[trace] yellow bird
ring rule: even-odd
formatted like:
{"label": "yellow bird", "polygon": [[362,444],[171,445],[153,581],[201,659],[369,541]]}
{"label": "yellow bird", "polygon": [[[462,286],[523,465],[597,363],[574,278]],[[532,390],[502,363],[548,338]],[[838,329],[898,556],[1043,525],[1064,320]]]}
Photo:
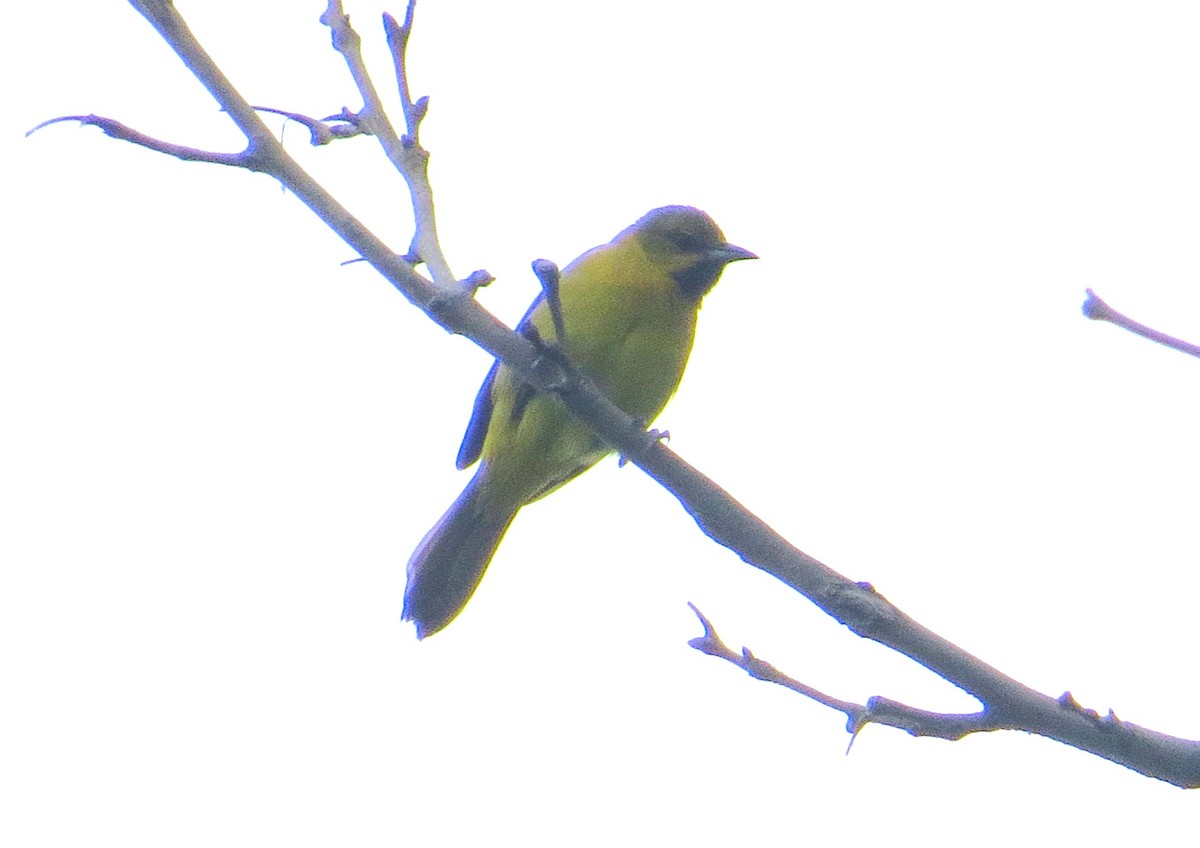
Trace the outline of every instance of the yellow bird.
{"label": "yellow bird", "polygon": [[[536,342],[554,344],[578,367],[588,374],[618,407],[639,421],[652,422],[677,389],[693,344],[698,308],[729,262],[757,258],[752,252],[728,243],[717,225],[703,211],[683,205],[654,209],[606,244],[588,251],[563,269],[559,286],[564,339],[557,339],[553,317],[544,294],[535,299],[516,331]],[[414,621],[419,639],[443,629],[467,604],[502,538],[520,508],[552,492],[599,461],[613,450],[567,412],[558,397],[537,393],[499,361],[492,366],[478,394],[456,462],[460,470],[482,460],[469,484],[417,547],[408,564],[403,619]]]}

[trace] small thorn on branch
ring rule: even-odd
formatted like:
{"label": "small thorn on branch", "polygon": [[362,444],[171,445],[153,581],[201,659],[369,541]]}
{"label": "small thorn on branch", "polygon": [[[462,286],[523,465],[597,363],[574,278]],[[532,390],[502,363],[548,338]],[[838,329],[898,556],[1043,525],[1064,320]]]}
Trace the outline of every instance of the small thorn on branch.
{"label": "small thorn on branch", "polygon": [[416,122],[419,124],[425,117],[427,113],[430,100],[428,96],[421,96],[413,105],[413,110]]}
{"label": "small thorn on branch", "polygon": [[[636,424],[637,429],[644,432],[645,439],[643,449],[649,450],[655,445],[661,442],[670,442],[671,434],[669,430],[664,430],[652,429],[646,430],[644,420],[638,420]],[[630,457],[622,453],[618,458],[618,467],[622,468],[630,461]]]}
{"label": "small thorn on branch", "polygon": [[[440,290],[428,304],[433,313],[438,316],[444,315],[449,308],[464,300],[468,300],[474,297],[478,289],[486,286],[493,282],[495,278],[488,271],[480,269],[473,272],[463,279],[458,281],[456,286]],[[406,261],[410,261],[415,251],[411,249],[409,256],[402,257]]]}
{"label": "small thorn on branch", "polygon": [[489,285],[496,280],[488,271],[481,269],[472,272],[460,283],[465,291],[472,295],[479,289]]}
{"label": "small thorn on branch", "polygon": [[[357,257],[353,259],[346,260],[338,264],[343,267],[356,263],[370,261],[363,257]],[[393,254],[397,259],[411,266],[415,265],[410,256],[406,254]]]}
{"label": "small thorn on branch", "polygon": [[716,633],[714,628],[709,620],[692,602],[688,602],[689,607],[700,621],[704,630],[704,636],[689,640],[689,646],[704,653],[711,655],[721,655],[718,647],[724,647]]}

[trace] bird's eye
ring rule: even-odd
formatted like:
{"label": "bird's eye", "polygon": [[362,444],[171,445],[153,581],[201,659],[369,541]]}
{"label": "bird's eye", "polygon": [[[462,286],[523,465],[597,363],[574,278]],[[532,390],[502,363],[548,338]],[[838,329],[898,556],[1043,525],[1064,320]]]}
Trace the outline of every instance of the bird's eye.
{"label": "bird's eye", "polygon": [[701,251],[705,246],[705,242],[701,234],[695,232],[682,230],[677,230],[669,233],[668,237],[672,244],[680,251],[689,253]]}

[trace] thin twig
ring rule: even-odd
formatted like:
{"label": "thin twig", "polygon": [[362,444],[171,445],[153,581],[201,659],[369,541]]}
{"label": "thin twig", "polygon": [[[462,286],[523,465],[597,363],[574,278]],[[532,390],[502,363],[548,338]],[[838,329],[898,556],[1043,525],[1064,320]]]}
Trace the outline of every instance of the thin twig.
{"label": "thin twig", "polygon": [[772,664],[755,656],[748,648],[743,647],[741,653],[731,650],[718,636],[710,620],[693,604],[688,604],[699,619],[705,631],[703,636],[689,640],[688,644],[699,651],[724,660],[740,668],[756,679],[782,686],[847,716],[847,731],[856,736],[867,724],[875,723],[897,728],[916,736],[927,736],[955,741],[970,733],[1005,729],[1007,725],[996,722],[984,711],[967,714],[942,714],[919,709],[883,697],[873,697],[865,705],[836,698],[783,673]]}
{"label": "thin twig", "polygon": [[[328,7],[319,20],[331,29],[333,46],[343,57],[364,102],[359,118],[364,127],[378,139],[386,155],[408,184],[413,211],[415,232],[409,254],[417,256],[426,265],[435,284],[447,291],[457,291],[460,285],[442,251],[438,237],[432,188],[428,179],[428,153],[417,143],[420,120],[424,117],[425,105],[417,112],[409,101],[405,49],[408,37],[399,38],[393,46],[393,56],[402,93],[408,130],[404,136],[398,135],[387,116],[361,55],[361,38],[352,28],[339,0],[328,0]],[[398,25],[390,15],[384,15],[384,25],[392,42],[391,30]],[[405,24],[411,28],[415,0],[410,0]]]}
{"label": "thin twig", "polygon": [[1114,309],[1090,289],[1086,290],[1087,297],[1082,307],[1083,314],[1088,318],[1094,320],[1107,321],[1130,332],[1166,346],[1196,357],[1200,357],[1200,346],[1185,341],[1161,332],[1128,317]]}
{"label": "thin twig", "polygon": [[1034,693],[1034,698],[999,698],[994,701],[983,699],[983,710],[974,713],[952,714],[931,712],[878,696],[861,705],[832,697],[779,671],[771,664],[756,657],[747,647],[737,654],[720,639],[710,621],[692,604],[688,603],[704,627],[704,634],[688,642],[693,648],[736,665],[755,678],[780,685],[845,714],[852,741],[867,724],[882,724],[903,730],[914,736],[928,736],[955,741],[971,733],[1010,730],[1031,732],[1061,741],[1124,765],[1143,774],[1187,788],[1200,787],[1200,743],[1168,736],[1119,720],[1111,710],[1104,717],[1079,705],[1068,691],[1056,700]]}
{"label": "thin twig", "polygon": [[254,106],[254,110],[283,116],[306,127],[310,132],[310,142],[312,146],[324,146],[336,140],[370,134],[357,120],[357,116],[345,110],[339,115],[318,119],[295,112],[264,106]]}
{"label": "thin twig", "polygon": [[267,170],[267,166],[254,156],[249,148],[239,153],[225,153],[203,150],[160,140],[135,130],[120,122],[97,115],[78,115],[53,118],[42,122],[28,131],[26,137],[47,126],[65,122],[78,122],[83,126],[96,126],[111,138],[135,144],[186,161],[195,161],[242,168],[254,171]]}
{"label": "thin twig", "polygon": [[412,32],[415,7],[415,0],[409,0],[403,25],[398,24],[393,16],[387,13],[383,14],[383,20],[387,42],[393,58],[398,90],[406,123],[408,142],[415,146],[419,146],[419,131],[428,107],[428,97],[423,96],[414,103],[411,96],[406,63],[406,53],[409,39]]}

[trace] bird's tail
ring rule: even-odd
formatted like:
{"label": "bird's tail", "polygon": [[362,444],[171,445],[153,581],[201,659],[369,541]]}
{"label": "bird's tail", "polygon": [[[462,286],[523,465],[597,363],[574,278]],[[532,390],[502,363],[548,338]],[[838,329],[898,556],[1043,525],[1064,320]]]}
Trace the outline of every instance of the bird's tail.
{"label": "bird's tail", "polygon": [[478,469],[464,490],[419,544],[408,563],[402,618],[415,622],[418,638],[422,639],[444,628],[464,607],[476,589],[496,549],[520,506],[497,502],[513,499],[488,497],[484,480],[486,463]]}

